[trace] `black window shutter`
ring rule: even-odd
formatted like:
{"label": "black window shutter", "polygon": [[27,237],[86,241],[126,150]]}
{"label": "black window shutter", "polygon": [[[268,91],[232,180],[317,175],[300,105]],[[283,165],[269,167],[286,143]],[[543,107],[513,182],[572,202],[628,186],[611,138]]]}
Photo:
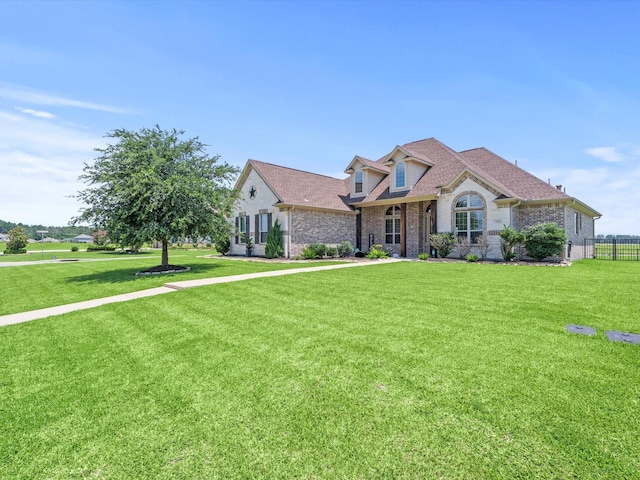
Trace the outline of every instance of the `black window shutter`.
{"label": "black window shutter", "polygon": [[245,238],[245,242],[250,236],[250,221],[249,219],[250,217],[245,216],[245,227],[246,231]]}
{"label": "black window shutter", "polygon": [[272,213],[268,213],[268,233],[271,230],[272,226]]}
{"label": "black window shutter", "polygon": [[255,239],[254,243],[256,244],[260,243],[260,215],[256,213],[255,218]]}
{"label": "black window shutter", "polygon": [[235,244],[238,244],[239,242],[239,236],[237,232],[239,232],[239,217],[235,217],[235,223],[236,231],[235,240]]}

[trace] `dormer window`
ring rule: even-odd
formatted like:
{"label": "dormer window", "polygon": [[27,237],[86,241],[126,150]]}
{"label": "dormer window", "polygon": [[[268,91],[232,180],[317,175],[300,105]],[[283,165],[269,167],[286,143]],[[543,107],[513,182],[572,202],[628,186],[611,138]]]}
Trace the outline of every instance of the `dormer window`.
{"label": "dormer window", "polygon": [[355,174],[355,193],[362,193],[363,191],[363,174],[361,170],[357,170]]}
{"label": "dormer window", "polygon": [[406,183],[405,172],[405,163],[403,162],[398,162],[395,166],[395,186],[396,188],[400,188],[404,187]]}

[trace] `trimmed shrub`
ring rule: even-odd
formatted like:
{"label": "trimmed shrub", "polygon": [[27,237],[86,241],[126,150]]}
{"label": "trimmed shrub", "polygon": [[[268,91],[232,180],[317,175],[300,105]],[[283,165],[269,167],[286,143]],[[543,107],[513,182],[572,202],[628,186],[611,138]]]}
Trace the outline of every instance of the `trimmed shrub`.
{"label": "trimmed shrub", "polygon": [[271,229],[269,230],[266,242],[265,249],[265,257],[270,259],[282,257],[284,253],[283,242],[283,236],[281,228],[277,218]]}
{"label": "trimmed shrub", "polygon": [[[327,251],[328,248],[326,244],[322,243],[313,243],[309,245],[303,250],[303,256],[305,256],[305,258],[322,258],[326,255]],[[310,252],[314,252],[315,256],[313,257],[307,257],[304,252],[304,250],[307,250],[308,248]]]}
{"label": "trimmed shrub", "polygon": [[469,262],[477,262],[479,257],[478,256],[477,254],[469,254],[466,256],[466,260]]}
{"label": "trimmed shrub", "polygon": [[504,225],[502,231],[498,234],[501,238],[501,251],[503,258],[505,262],[509,262],[513,260],[516,256],[515,249],[516,246],[524,241],[524,234],[517,232],[514,228]]}
{"label": "trimmed shrub", "polygon": [[231,244],[230,236],[226,234],[222,235],[218,238],[216,238],[215,247],[216,251],[217,251],[223,255],[225,255],[229,252]]}
{"label": "trimmed shrub", "polygon": [[336,247],[328,247],[327,249],[326,256],[330,258],[337,256],[338,252]]}
{"label": "trimmed shrub", "polygon": [[5,249],[4,254],[26,254],[27,250],[25,249],[15,249],[13,250]]}
{"label": "trimmed shrub", "polygon": [[389,256],[388,252],[384,251],[381,244],[374,244],[369,251],[366,256],[367,258],[374,259],[379,259],[388,258]]}
{"label": "trimmed shrub", "polygon": [[454,244],[456,240],[454,234],[451,232],[447,232],[443,233],[429,234],[430,243],[437,249],[438,255],[442,258],[446,258],[450,254]]}
{"label": "trimmed shrub", "polygon": [[337,252],[339,256],[343,258],[351,255],[354,251],[353,245],[348,241],[342,241],[337,247]]}
{"label": "trimmed shrub", "polygon": [[523,244],[526,250],[528,255],[538,262],[545,258],[562,254],[565,245],[567,241],[565,230],[554,223],[542,223],[536,225],[527,227],[523,230],[524,238]]}
{"label": "trimmed shrub", "polygon": [[116,247],[113,245],[89,245],[86,250],[87,252],[100,251],[115,251]]}
{"label": "trimmed shrub", "polygon": [[302,257],[309,260],[311,259],[315,259],[316,257],[316,251],[312,248],[309,246],[307,246],[303,248],[302,253]]}
{"label": "trimmed shrub", "polygon": [[79,248],[77,245],[75,245],[71,247],[71,252],[78,252]]}
{"label": "trimmed shrub", "polygon": [[424,253],[419,253],[418,258],[421,260],[425,260],[425,261],[429,259],[430,257],[429,253],[426,253],[422,252]]}

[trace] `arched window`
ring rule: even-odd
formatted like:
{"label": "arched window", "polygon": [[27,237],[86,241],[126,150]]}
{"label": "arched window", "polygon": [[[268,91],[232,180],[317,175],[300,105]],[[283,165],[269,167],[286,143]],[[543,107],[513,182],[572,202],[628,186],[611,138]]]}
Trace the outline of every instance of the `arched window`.
{"label": "arched window", "polygon": [[400,216],[401,210],[399,206],[394,206],[388,208],[386,212],[385,219],[385,244],[400,244]]}
{"label": "arched window", "polygon": [[404,187],[405,185],[405,163],[403,162],[397,162],[395,168],[395,187],[397,188]]}
{"label": "arched window", "polygon": [[358,170],[355,174],[355,193],[362,193],[363,189],[363,175],[362,171]]}
{"label": "arched window", "polygon": [[458,237],[466,238],[471,243],[476,243],[476,239],[483,234],[484,220],[484,203],[481,197],[472,193],[465,193],[456,200],[455,207],[455,219],[456,233]]}

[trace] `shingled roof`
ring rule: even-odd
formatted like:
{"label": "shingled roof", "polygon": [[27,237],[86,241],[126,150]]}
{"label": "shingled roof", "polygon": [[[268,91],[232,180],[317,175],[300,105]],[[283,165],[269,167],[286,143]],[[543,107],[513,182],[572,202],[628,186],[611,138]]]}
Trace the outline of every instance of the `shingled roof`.
{"label": "shingled roof", "polygon": [[[415,158],[426,161],[433,166],[417,181],[411,190],[400,192],[390,193],[390,176],[385,177],[365,198],[358,199],[351,203],[365,203],[390,199],[403,198],[407,199],[437,195],[443,186],[450,184],[466,171],[474,174],[488,182],[500,191],[504,198],[511,198],[524,201],[569,199],[569,196],[485,148],[479,148],[458,153],[434,138],[404,144],[401,148]],[[390,153],[379,159],[376,163],[383,164],[389,159]]]}
{"label": "shingled roof", "polygon": [[[251,168],[259,174],[278,198],[278,204],[347,212],[352,212],[355,205],[396,199],[408,201],[436,197],[442,189],[452,185],[466,173],[476,176],[499,193],[498,200],[505,201],[539,202],[544,201],[575,201],[587,212],[594,215],[601,215],[583,203],[483,147],[456,152],[433,137],[399,146],[406,154],[431,166],[410,190],[390,193],[390,175],[386,175],[366,197],[350,198],[350,178],[339,179],[250,159],[238,185]],[[387,173],[391,169],[385,164],[396,149],[374,162],[357,155],[347,170],[357,161],[368,167]]]}
{"label": "shingled roof", "polygon": [[280,204],[352,212],[352,208],[348,206],[350,184],[349,178],[340,179],[281,166],[255,160],[249,160],[247,168],[253,168],[267,184],[278,198]]}

